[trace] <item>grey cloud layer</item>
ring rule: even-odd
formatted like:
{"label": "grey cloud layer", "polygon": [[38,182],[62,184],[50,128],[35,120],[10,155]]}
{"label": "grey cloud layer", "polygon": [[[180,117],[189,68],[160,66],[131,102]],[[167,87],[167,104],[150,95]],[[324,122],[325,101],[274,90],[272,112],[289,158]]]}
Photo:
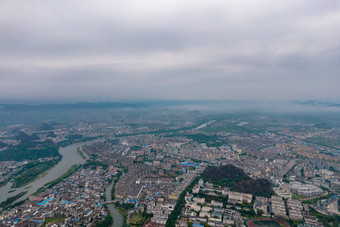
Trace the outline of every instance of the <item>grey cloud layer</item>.
{"label": "grey cloud layer", "polygon": [[40,1],[34,0],[27,2],[16,0],[0,1],[0,95],[2,99],[20,98],[89,99],[276,99],[315,99],[340,98],[338,90],[340,83],[340,1],[321,0],[287,1],[192,1],[108,1],[104,0],[88,1]]}

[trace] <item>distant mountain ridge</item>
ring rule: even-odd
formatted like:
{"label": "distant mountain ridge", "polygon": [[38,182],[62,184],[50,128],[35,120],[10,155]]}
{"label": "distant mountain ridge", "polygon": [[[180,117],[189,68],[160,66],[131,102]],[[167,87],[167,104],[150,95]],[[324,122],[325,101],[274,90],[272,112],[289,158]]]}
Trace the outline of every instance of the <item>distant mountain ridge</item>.
{"label": "distant mountain ridge", "polygon": [[[147,100],[143,101],[117,102],[81,102],[71,103],[49,104],[0,104],[0,111],[3,110],[65,110],[86,109],[90,109],[131,108],[159,107],[182,107],[182,106],[186,107],[191,106],[195,107],[200,106],[206,106],[211,107],[212,105],[216,105],[220,107],[230,106],[245,107],[257,108],[262,105],[280,105],[283,103],[277,102],[269,102],[238,100],[176,100],[160,100],[158,101]],[[329,107],[340,107],[340,102],[323,101],[315,100],[301,101],[295,100],[297,101],[285,102],[285,104],[291,104],[299,106],[306,106]]]}
{"label": "distant mountain ridge", "polygon": [[329,102],[327,101],[311,100],[307,100],[309,101],[295,101],[291,102],[294,104],[301,105],[312,105],[328,107],[340,107],[340,103]]}
{"label": "distant mountain ridge", "polygon": [[110,108],[137,108],[146,107],[149,105],[142,103],[134,103],[112,102],[78,102],[76,103],[54,104],[41,104],[37,105],[29,104],[0,104],[0,109],[7,110],[23,110],[44,109],[54,109],[52,110],[59,109],[94,109],[99,108],[103,109]]}

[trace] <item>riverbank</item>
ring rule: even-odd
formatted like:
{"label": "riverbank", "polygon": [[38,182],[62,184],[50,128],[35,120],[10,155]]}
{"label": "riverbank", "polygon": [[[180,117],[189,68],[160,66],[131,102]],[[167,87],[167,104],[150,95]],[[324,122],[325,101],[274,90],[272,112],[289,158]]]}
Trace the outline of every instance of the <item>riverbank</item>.
{"label": "riverbank", "polygon": [[[114,204],[107,204],[107,207],[111,216],[112,216],[113,221],[111,225],[113,227],[120,227],[124,226],[124,219],[120,212],[119,211],[115,206]],[[105,195],[106,199],[106,201],[111,201],[113,200],[112,195],[112,190],[114,193],[114,186],[116,182],[117,179],[114,179],[106,189]]]}
{"label": "riverbank", "polygon": [[83,165],[73,165],[69,170],[60,177],[46,184],[42,187],[40,188],[34,193],[32,194],[37,194],[47,189],[51,188],[55,185],[59,183],[71,175],[78,170]]}
{"label": "riverbank", "polygon": [[27,191],[23,192],[22,192],[18,194],[8,198],[4,201],[0,203],[0,208],[3,210],[5,210],[10,207],[11,204],[18,199],[27,193]]}
{"label": "riverbank", "polygon": [[118,210],[120,214],[123,218],[123,225],[121,226],[126,226],[127,221],[128,217],[128,210],[134,208],[134,205],[132,204],[121,204],[118,202],[116,202],[114,206]]}
{"label": "riverbank", "polygon": [[12,188],[19,188],[27,185],[39,179],[47,174],[48,170],[49,170],[55,166],[61,159],[62,158],[57,158],[59,159],[56,159],[44,162],[36,162],[30,163],[26,165],[19,171],[14,175],[12,179],[13,183]]}
{"label": "riverbank", "polygon": [[[110,170],[105,170],[102,166],[90,165],[85,168],[84,165],[77,165],[81,166],[78,171],[76,167],[71,169],[77,170],[71,174],[71,172],[68,172],[61,177],[46,186],[46,188],[53,185],[53,187],[36,195],[36,201],[30,201],[18,207],[14,210],[10,210],[4,211],[3,216],[1,216],[0,225],[5,224],[16,225],[16,220],[19,220],[18,224],[26,226],[34,226],[38,223],[47,223],[50,221],[54,224],[64,218],[59,216],[63,213],[66,217],[65,222],[60,224],[80,226],[84,225],[103,226],[108,226],[111,222],[111,216],[108,214],[103,195],[109,183],[112,179]],[[46,197],[46,193],[52,193],[55,195]],[[17,213],[14,220],[12,216],[13,211]],[[45,218],[51,218],[46,222]],[[60,184],[56,182],[61,181]]]}
{"label": "riverbank", "polygon": [[77,149],[78,154],[84,159],[86,159],[85,154],[84,156],[83,151],[82,153],[79,146]]}
{"label": "riverbank", "polygon": [[93,140],[89,141],[76,143],[63,147],[60,147],[58,151],[62,158],[55,166],[47,170],[47,174],[45,174],[39,178],[28,184],[24,186],[17,188],[15,192],[8,193],[12,190],[13,183],[9,182],[1,187],[0,188],[0,202],[6,201],[10,197],[15,196],[22,192],[27,191],[27,193],[16,200],[12,202],[16,202],[18,199],[23,200],[27,198],[32,194],[42,187],[60,177],[66,172],[74,165],[79,165],[84,163],[86,161],[77,152],[77,148],[84,145],[93,143],[98,141],[97,140]]}
{"label": "riverbank", "polygon": [[60,142],[57,144],[61,147],[64,147],[75,144],[80,143],[91,141],[98,139],[98,137],[74,137],[70,136],[68,139]]}

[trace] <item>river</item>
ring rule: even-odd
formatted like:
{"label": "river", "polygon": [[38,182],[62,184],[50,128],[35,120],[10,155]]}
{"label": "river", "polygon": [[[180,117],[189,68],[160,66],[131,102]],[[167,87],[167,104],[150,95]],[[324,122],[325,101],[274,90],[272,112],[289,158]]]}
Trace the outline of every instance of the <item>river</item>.
{"label": "river", "polygon": [[[30,195],[34,193],[37,189],[43,186],[47,183],[61,176],[69,169],[76,164],[81,164],[85,161],[80,155],[77,151],[77,148],[83,145],[93,143],[92,141],[76,143],[64,147],[60,147],[59,152],[62,156],[62,160],[56,165],[49,170],[47,174],[35,181],[29,184],[19,188],[15,188],[11,188],[12,184],[11,182],[7,183],[6,185],[0,188],[0,202],[1,202],[12,196],[24,191],[28,191],[28,193],[21,197],[19,200],[26,199]],[[15,192],[9,193],[7,192],[15,189]]]}
{"label": "river", "polygon": [[216,120],[211,120],[213,121],[208,122],[198,126],[198,127],[195,128],[196,130],[199,129],[206,127],[210,124],[214,123]]}
{"label": "river", "polygon": [[[112,227],[119,227],[123,226],[124,222],[124,220],[123,216],[122,216],[117,208],[116,209],[114,204],[108,204],[107,206],[113,219],[113,222]],[[112,199],[111,191],[114,184],[114,180],[106,189],[105,195],[106,197],[106,201],[111,201]]]}
{"label": "river", "polygon": [[[18,201],[28,198],[32,194],[39,188],[43,186],[47,183],[62,176],[69,169],[74,165],[82,164],[86,161],[80,155],[77,151],[77,148],[87,144],[91,144],[95,142],[102,141],[102,139],[95,140],[84,142],[75,143],[64,147],[60,147],[59,152],[62,156],[62,160],[56,165],[47,172],[47,174],[35,181],[29,184],[19,188],[15,188],[14,192],[8,193],[9,191],[14,190],[12,187],[11,189],[12,183],[8,182],[7,184],[0,188],[0,202],[4,201],[8,198],[18,194],[21,192],[28,191],[25,195],[19,198]],[[123,224],[123,218],[119,212],[111,203],[108,207],[113,218],[114,222],[112,226],[117,227],[121,227]],[[107,194],[112,189],[113,183],[108,186],[106,191],[107,200],[111,200],[111,193]]]}

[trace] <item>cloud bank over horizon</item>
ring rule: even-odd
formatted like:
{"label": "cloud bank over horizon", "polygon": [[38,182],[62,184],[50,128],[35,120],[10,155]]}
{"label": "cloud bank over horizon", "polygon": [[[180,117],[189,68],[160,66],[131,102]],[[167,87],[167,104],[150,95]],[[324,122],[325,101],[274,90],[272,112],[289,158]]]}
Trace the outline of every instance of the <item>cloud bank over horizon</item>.
{"label": "cloud bank over horizon", "polygon": [[63,100],[134,100],[138,99],[195,100],[220,100],[231,99],[254,100],[277,100],[340,99],[340,2],[332,0],[260,1],[213,1],[200,2],[191,0],[185,1],[152,1],[64,0],[57,1],[45,0],[34,0],[27,2],[14,0],[0,2],[0,98],[4,100],[20,99]]}

